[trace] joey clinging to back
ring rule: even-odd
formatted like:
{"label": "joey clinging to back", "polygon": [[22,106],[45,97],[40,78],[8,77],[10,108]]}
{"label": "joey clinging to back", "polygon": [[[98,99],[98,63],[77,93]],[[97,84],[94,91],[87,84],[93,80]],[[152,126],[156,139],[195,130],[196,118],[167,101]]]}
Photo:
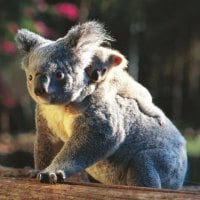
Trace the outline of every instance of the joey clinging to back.
{"label": "joey clinging to back", "polygon": [[109,94],[110,90],[115,91],[115,93],[123,97],[132,99],[136,100],[141,111],[145,114],[151,117],[157,118],[160,125],[164,125],[164,121],[163,117],[164,113],[154,105],[152,101],[152,97],[148,90],[143,86],[132,78],[127,72],[128,66],[128,62],[124,56],[119,52],[115,50],[103,47],[99,47],[96,51],[95,55],[92,62],[86,69],[87,74],[89,75],[91,84],[101,84],[105,79],[111,83],[111,88],[107,88]]}

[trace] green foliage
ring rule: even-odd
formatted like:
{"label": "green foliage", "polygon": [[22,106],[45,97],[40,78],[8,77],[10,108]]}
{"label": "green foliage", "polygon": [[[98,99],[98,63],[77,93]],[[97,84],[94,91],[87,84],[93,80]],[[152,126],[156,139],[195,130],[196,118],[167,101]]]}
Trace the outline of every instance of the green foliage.
{"label": "green foliage", "polygon": [[187,138],[187,147],[188,155],[193,156],[200,156],[200,137],[196,137],[194,138]]}

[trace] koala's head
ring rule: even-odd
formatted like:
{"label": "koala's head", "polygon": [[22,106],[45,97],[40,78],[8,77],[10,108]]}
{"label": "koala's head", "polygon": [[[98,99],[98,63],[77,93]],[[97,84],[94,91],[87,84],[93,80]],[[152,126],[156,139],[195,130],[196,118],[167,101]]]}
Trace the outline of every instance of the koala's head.
{"label": "koala's head", "polygon": [[66,36],[55,41],[51,41],[25,29],[19,30],[16,36],[16,40],[18,47],[24,55],[22,63],[22,67],[25,71],[27,79],[28,90],[33,99],[38,103],[51,104],[67,104],[73,101],[75,101],[81,92],[87,85],[90,79],[85,70],[90,63],[97,47],[98,47],[104,42],[111,39],[106,33],[102,25],[96,22],[88,22],[81,25],[78,25],[69,30]]}
{"label": "koala's head", "polygon": [[98,47],[92,60],[92,62],[85,70],[90,78],[91,83],[98,83],[103,81],[111,75],[112,76],[111,72],[112,73],[115,69],[120,69],[127,70],[127,66],[128,62],[124,56],[119,52],[115,50],[103,47]]}

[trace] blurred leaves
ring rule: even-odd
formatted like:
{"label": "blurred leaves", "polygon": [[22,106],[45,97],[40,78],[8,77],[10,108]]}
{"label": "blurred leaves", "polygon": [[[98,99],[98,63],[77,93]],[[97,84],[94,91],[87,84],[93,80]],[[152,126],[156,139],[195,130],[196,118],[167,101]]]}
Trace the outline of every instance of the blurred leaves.
{"label": "blurred leaves", "polygon": [[200,154],[200,138],[199,136],[195,138],[187,138],[187,151],[190,156],[199,156]]}
{"label": "blurred leaves", "polygon": [[[64,26],[68,24],[71,25],[71,21],[75,21],[78,20],[79,14],[79,8],[74,3],[60,2],[55,1],[54,4],[49,4],[44,0],[24,0],[8,2],[7,0],[0,0],[0,18],[1,22],[0,27],[0,55],[5,57],[16,52],[15,46],[13,42],[15,33],[17,32],[18,28],[26,28],[38,33],[46,37],[52,38],[57,36],[57,35]],[[60,22],[60,30],[56,24],[54,18],[58,18]]]}

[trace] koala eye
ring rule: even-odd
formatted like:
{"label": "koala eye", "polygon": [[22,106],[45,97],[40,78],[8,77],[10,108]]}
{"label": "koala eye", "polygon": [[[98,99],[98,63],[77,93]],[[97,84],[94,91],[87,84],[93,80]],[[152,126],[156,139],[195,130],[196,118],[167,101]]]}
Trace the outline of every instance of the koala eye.
{"label": "koala eye", "polygon": [[28,75],[28,80],[31,81],[32,81],[33,77],[32,75]]}
{"label": "koala eye", "polygon": [[62,80],[64,77],[65,76],[63,72],[59,71],[57,73],[56,71],[56,76],[57,80]]}

